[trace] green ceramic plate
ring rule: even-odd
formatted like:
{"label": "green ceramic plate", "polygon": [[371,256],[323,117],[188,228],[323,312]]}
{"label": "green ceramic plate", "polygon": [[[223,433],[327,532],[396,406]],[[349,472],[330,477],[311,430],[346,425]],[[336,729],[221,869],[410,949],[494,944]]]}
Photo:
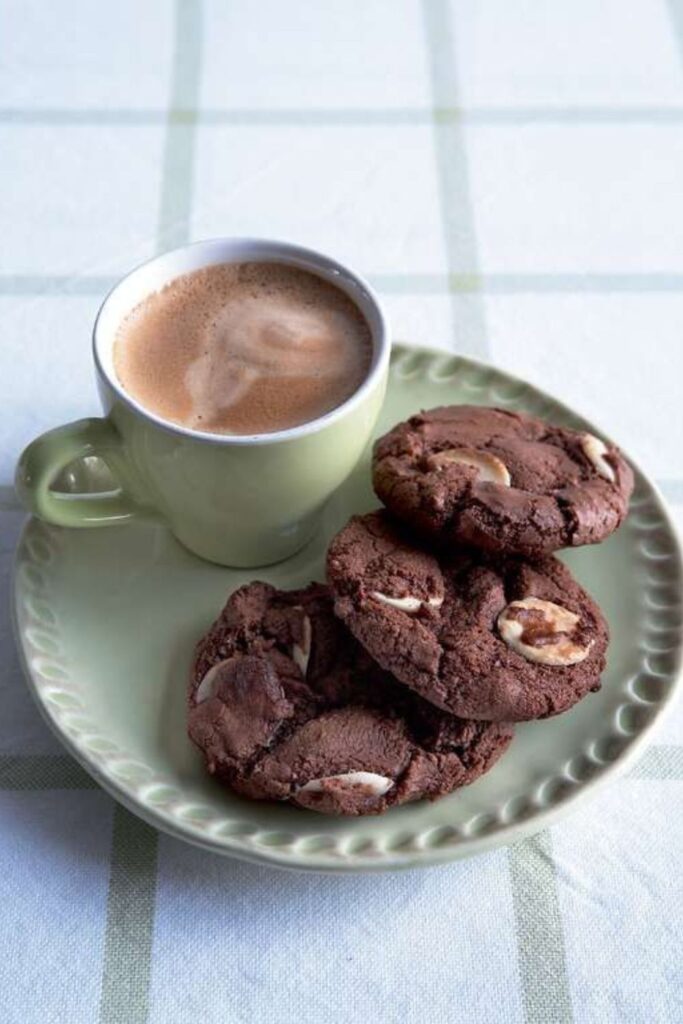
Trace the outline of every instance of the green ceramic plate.
{"label": "green ceramic plate", "polygon": [[[602,690],[559,718],[520,726],[512,746],[489,775],[439,802],[403,806],[379,818],[333,819],[285,806],[249,803],[232,796],[203,774],[200,759],[185,734],[185,683],[193,647],[232,590],[255,575],[202,563],[182,549],[162,526],[151,522],[110,529],[65,531],[29,520],[18,551],[15,582],[16,627],[31,692],[50,725],[79,762],[124,805],[160,829],[216,852],[295,868],[333,870],[382,869],[433,864],[483,851],[545,826],[626,766],[675,693],[681,654],[681,567],[679,547],[667,513],[653,485],[639,472],[631,514],[622,529],[602,546],[567,552],[566,561],[607,613],[613,637]],[[418,409],[453,402],[493,404],[534,413],[560,423],[601,432],[534,388],[488,366],[433,351],[395,348],[389,389],[378,433]],[[318,537],[294,559],[257,574],[283,588],[322,578],[326,543],[351,514],[374,507],[367,457],[328,505]]]}

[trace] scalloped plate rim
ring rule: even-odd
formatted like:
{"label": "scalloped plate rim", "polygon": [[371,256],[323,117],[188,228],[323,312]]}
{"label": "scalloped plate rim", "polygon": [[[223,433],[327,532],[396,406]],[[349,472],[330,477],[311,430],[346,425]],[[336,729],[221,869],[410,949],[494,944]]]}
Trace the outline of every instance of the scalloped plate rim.
{"label": "scalloped plate rim", "polygon": [[[17,650],[28,689],[45,722],[60,742],[94,781],[125,807],[153,827],[202,849],[241,860],[279,868],[327,873],[369,872],[435,866],[504,846],[548,827],[595,794],[597,790],[626,771],[638,758],[645,744],[670,710],[683,684],[682,663],[682,629],[679,621],[676,637],[676,664],[664,675],[668,684],[665,694],[653,703],[651,717],[632,734],[615,759],[600,762],[591,778],[576,780],[574,789],[546,807],[536,807],[522,821],[501,823],[491,833],[463,838],[460,842],[438,848],[425,846],[404,851],[384,850],[375,854],[362,853],[344,854],[328,850],[283,852],[274,847],[245,842],[231,836],[211,837],[186,819],[181,822],[160,806],[150,806],[98,762],[94,754],[81,748],[62,726],[45,701],[28,660],[25,635],[25,612],[20,606],[22,587],[19,574],[25,559],[21,557],[32,528],[42,525],[38,520],[27,516],[18,541],[13,564],[11,614]],[[605,437],[610,435],[584,416],[537,385],[487,362],[442,349],[395,342],[392,353],[392,369],[397,361],[415,356],[424,357],[425,365],[434,360],[456,364],[452,372],[434,382],[445,385],[463,364],[470,371],[496,374],[513,386],[530,390],[574,420],[580,420],[589,429]],[[671,573],[677,584],[679,600],[683,592],[681,581],[681,537],[659,489],[635,460],[626,454],[675,545],[676,570]]]}

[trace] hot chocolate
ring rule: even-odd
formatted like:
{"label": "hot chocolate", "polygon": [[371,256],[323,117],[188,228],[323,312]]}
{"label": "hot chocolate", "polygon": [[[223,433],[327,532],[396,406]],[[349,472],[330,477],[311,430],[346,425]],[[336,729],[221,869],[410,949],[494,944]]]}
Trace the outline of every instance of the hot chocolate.
{"label": "hot chocolate", "polygon": [[270,433],[314,420],[340,405],[356,391],[370,370],[372,342],[369,326],[355,303],[343,291],[311,272],[284,264],[257,262],[213,265],[174,279],[160,291],[150,294],[128,315],[119,329],[114,350],[115,372],[126,391],[150,411],[167,420],[196,430],[232,434]]}

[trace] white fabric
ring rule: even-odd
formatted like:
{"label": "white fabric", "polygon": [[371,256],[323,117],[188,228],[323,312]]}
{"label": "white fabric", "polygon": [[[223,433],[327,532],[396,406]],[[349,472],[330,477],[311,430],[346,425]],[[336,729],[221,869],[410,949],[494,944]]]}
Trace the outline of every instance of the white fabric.
{"label": "white fabric", "polygon": [[[324,248],[369,276],[384,296],[398,338],[480,355],[541,385],[602,424],[658,478],[683,526],[683,246],[683,6],[680,1],[444,0],[260,0],[89,3],[85,0],[0,0],[0,221],[0,568],[5,595],[22,516],[10,491],[15,458],[32,437],[53,425],[99,411],[89,356],[89,331],[100,300],[114,278],[170,241],[233,233],[281,236]],[[672,1024],[683,1020],[680,857],[683,834],[683,708],[675,708],[636,770],[537,840],[427,872],[362,877],[302,876],[226,861],[144,830],[70,769],[30,702],[14,652],[6,598],[0,608],[0,1020],[5,1024],[104,1022],[318,1024],[508,1024]]]}

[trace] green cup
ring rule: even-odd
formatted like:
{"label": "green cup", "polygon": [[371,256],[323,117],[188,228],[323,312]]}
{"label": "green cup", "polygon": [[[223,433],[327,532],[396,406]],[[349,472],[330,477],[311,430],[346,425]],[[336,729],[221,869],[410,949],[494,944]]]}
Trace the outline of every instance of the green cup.
{"label": "green cup", "polygon": [[[226,566],[253,567],[285,559],[308,543],[324,503],[353,469],[370,437],[385,394],[390,348],[389,326],[376,295],[363,279],[327,256],[292,244],[248,238],[226,238],[196,243],[156,257],[128,274],[106,297],[94,325],[93,348],[98,387],[106,417],[81,420],[52,430],[33,441],[22,454],[16,474],[17,491],[30,512],[52,524],[67,527],[93,527],[123,524],[140,515],[161,517],[182,544],[200,557]],[[317,274],[348,294],[363,313],[372,334],[373,356],[369,373],[359,389],[344,403],[318,419],[290,429],[267,434],[226,436],[194,430],[165,421],[139,404],[120,384],[113,367],[113,344],[120,323],[138,303],[176,277],[210,265],[246,261],[279,262]],[[69,494],[53,489],[56,479],[79,460],[94,456],[104,460],[116,482],[116,489],[98,494]]]}

